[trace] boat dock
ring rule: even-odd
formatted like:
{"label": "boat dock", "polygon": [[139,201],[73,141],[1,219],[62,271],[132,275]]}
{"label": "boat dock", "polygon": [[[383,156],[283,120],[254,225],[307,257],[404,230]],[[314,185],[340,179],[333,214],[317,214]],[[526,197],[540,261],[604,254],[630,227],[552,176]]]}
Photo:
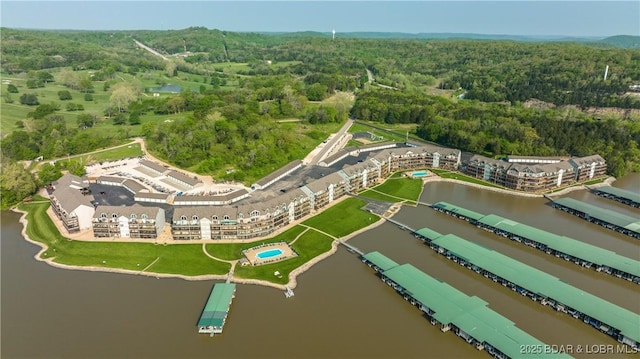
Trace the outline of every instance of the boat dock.
{"label": "boat dock", "polygon": [[575,215],[590,222],[598,224],[604,227],[640,240],[640,221],[639,219],[606,209],[601,208],[572,198],[561,198],[552,201],[551,205],[556,208]]}
{"label": "boat dock", "polygon": [[426,244],[435,251],[456,263],[467,268],[544,305],[548,305],[559,311],[566,313],[608,335],[622,343],[630,346],[636,350],[640,349],[640,315],[576,288],[542,271],[524,264],[504,255],[451,234],[436,236],[437,232],[431,231],[432,237],[425,240]]}
{"label": "boat dock", "polygon": [[349,252],[358,254],[359,255],[363,255],[364,253],[356,247],[347,243],[344,241],[340,239],[339,238],[338,243],[344,245],[347,249]]}
{"label": "boat dock", "polygon": [[[550,347],[517,327],[511,321],[487,307],[487,302],[476,296],[471,297],[451,286],[422,272],[410,264],[400,265],[377,251],[360,256],[362,261],[377,272],[383,281],[413,305],[419,308],[429,319],[432,325],[439,325],[442,332],[451,331],[468,343],[473,345],[479,350],[485,350],[494,357],[501,358],[515,358],[522,357],[521,347],[531,345],[543,348]],[[571,358],[566,353],[542,352],[535,357],[556,358]]]}
{"label": "boat dock", "polygon": [[[432,208],[441,212],[461,217],[480,228],[515,241],[532,247],[551,255],[600,272],[604,272],[610,275],[640,284],[640,261],[635,260],[605,249],[568,237],[555,234],[496,215],[483,215],[446,202],[438,202]],[[414,232],[418,237],[429,240],[439,237],[439,233],[429,233],[429,229],[425,228]]]}
{"label": "boat dock", "polygon": [[199,333],[212,335],[222,333],[223,329],[233,298],[235,297],[236,285],[232,283],[216,283],[213,287],[211,292],[200,317],[197,324]]}
{"label": "boat dock", "polygon": [[603,186],[601,187],[590,188],[591,192],[597,195],[620,202],[621,203],[637,208],[640,208],[640,195],[636,192],[626,190],[618,188],[611,186]]}

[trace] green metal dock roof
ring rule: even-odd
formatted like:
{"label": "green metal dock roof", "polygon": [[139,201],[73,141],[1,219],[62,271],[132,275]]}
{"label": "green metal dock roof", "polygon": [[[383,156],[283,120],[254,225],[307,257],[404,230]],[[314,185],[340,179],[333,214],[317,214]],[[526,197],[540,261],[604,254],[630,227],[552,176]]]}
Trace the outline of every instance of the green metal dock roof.
{"label": "green metal dock roof", "polygon": [[591,217],[613,224],[619,227],[627,229],[634,232],[640,233],[640,220],[636,218],[613,211],[605,209],[571,198],[561,198],[554,201],[556,203],[565,207],[573,209],[587,214]]}
{"label": "green metal dock roof", "polygon": [[626,190],[611,186],[602,186],[604,187],[593,188],[594,192],[595,191],[601,192],[613,195],[618,197],[627,199],[640,204],[640,194],[636,192]]}
{"label": "green metal dock roof", "polygon": [[640,315],[576,288],[544,272],[489,249],[451,234],[447,234],[433,241],[437,245],[479,267],[511,282],[531,292],[556,300],[589,316],[618,329],[624,335],[636,341],[640,341]]}
{"label": "green metal dock roof", "polygon": [[460,207],[454,205],[447,202],[439,202],[432,205],[432,207],[437,208],[451,212],[474,220],[478,220],[485,215],[477,212],[476,212]]}
{"label": "green metal dock roof", "polygon": [[370,262],[378,267],[383,271],[385,271],[394,267],[398,266],[398,263],[381,254],[379,251],[373,251],[362,256]]}
{"label": "green metal dock roof", "polygon": [[425,227],[415,231],[415,233],[421,236],[430,240],[433,240],[443,235],[435,231]]}
{"label": "green metal dock roof", "polygon": [[222,327],[232,301],[234,293],[235,293],[236,285],[232,283],[216,283],[212,290],[198,322],[197,326],[203,326]]}
{"label": "green metal dock roof", "polygon": [[[543,343],[517,327],[511,321],[487,307],[487,303],[476,296],[471,297],[449,285],[430,276],[409,264],[405,264],[394,267],[382,273],[402,287],[417,300],[434,311],[433,317],[441,323],[454,325],[472,336],[480,342],[485,342],[512,358],[518,358],[523,356],[521,349],[523,345],[539,345],[544,348]],[[540,357],[569,358],[570,356],[563,353],[540,354]]]}
{"label": "green metal dock roof", "polygon": [[640,276],[640,262],[605,249],[564,236],[562,236],[552,233],[492,214],[483,217],[478,222],[519,236],[525,238],[541,243],[557,251],[600,265],[604,265],[633,275]]}

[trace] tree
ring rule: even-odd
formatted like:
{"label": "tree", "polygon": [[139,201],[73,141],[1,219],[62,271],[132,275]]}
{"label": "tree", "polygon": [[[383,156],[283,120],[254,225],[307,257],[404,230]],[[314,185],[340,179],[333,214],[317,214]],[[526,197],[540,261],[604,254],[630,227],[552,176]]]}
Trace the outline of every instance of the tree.
{"label": "tree", "polygon": [[14,100],[12,96],[11,97],[11,93],[7,92],[3,94],[4,102],[10,104],[14,102]]}
{"label": "tree", "polygon": [[44,83],[42,81],[34,79],[30,79],[26,81],[27,88],[32,89],[40,87],[44,87]]}
{"label": "tree", "polygon": [[13,84],[9,84],[7,88],[7,91],[10,93],[19,93],[19,92],[18,88],[14,85]]}
{"label": "tree", "polygon": [[62,173],[59,167],[51,164],[47,163],[43,165],[38,173],[38,178],[42,185],[47,185],[54,181],[55,181],[62,177]]}
{"label": "tree", "polygon": [[44,71],[39,71],[37,74],[37,78],[44,83],[52,82],[54,81],[54,77],[51,73]]}
{"label": "tree", "polygon": [[123,113],[119,113],[114,116],[113,121],[114,125],[123,125],[126,123],[126,119]]}
{"label": "tree", "polygon": [[72,97],[71,93],[67,90],[60,90],[62,91],[58,91],[58,95],[60,100],[64,101],[67,100],[71,100],[72,98]]}
{"label": "tree", "polygon": [[93,127],[97,119],[98,118],[94,115],[93,115],[85,113],[78,115],[77,120],[78,127],[83,129],[91,127]]}
{"label": "tree", "polygon": [[38,99],[36,95],[31,93],[24,93],[24,94],[20,96],[20,103],[24,105],[34,106],[39,104]]}
{"label": "tree", "polygon": [[138,125],[141,123],[140,114],[139,112],[135,111],[134,111],[130,113],[129,118],[129,124],[132,125]]}
{"label": "tree", "polygon": [[37,189],[36,181],[32,174],[20,164],[16,162],[10,162],[2,166],[2,176],[0,176],[0,191],[2,208],[6,208],[17,203],[26,197],[34,193]]}
{"label": "tree", "polygon": [[118,83],[112,87],[112,93],[110,99],[110,107],[118,109],[118,112],[125,112],[129,104],[137,99],[138,95],[137,89],[131,84],[127,83]]}
{"label": "tree", "polygon": [[85,93],[84,96],[84,100],[87,101],[93,101],[93,97],[92,94],[88,93]]}

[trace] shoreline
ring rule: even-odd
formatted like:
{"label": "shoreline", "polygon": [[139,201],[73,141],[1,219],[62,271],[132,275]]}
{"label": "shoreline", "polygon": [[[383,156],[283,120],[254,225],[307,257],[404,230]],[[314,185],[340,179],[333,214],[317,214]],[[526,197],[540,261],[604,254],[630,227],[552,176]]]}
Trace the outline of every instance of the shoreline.
{"label": "shoreline", "polygon": [[[33,257],[38,261],[44,262],[54,267],[62,269],[95,272],[104,272],[162,278],[176,278],[191,281],[197,281],[210,280],[223,281],[229,278],[228,274],[220,275],[215,274],[209,275],[188,276],[180,274],[147,272],[143,270],[138,271],[116,268],[89,266],[81,266],[61,264],[54,261],[55,257],[45,259],[40,256],[50,248],[46,244],[31,239],[27,233],[28,222],[26,213],[15,206],[10,210],[22,214],[19,221],[22,225],[21,235],[28,242],[41,248]],[[263,280],[242,278],[231,276],[230,283],[258,285],[284,290],[288,287],[294,290],[297,286],[297,277],[310,269],[316,264],[336,253],[339,246],[339,241],[346,241],[360,234],[384,224],[387,218],[391,218],[402,208],[402,204],[398,202],[391,205],[391,212],[380,217],[378,221],[351,233],[341,239],[334,239],[330,250],[315,257],[290,272],[287,284],[278,284]],[[442,178],[438,176],[423,178],[422,193],[426,184],[430,182],[448,182],[473,187],[479,189],[531,198],[542,198],[544,194],[535,194],[521,193],[503,189],[490,187],[459,180]],[[615,181],[615,177],[608,177],[605,181],[588,187],[584,185],[571,187],[553,193],[553,195],[560,195],[579,190],[586,190],[590,188],[609,185]],[[336,204],[349,197],[345,196],[332,204]],[[291,226],[287,226],[276,232],[284,231]],[[291,223],[295,226],[300,223]],[[332,207],[328,205],[325,209]]]}

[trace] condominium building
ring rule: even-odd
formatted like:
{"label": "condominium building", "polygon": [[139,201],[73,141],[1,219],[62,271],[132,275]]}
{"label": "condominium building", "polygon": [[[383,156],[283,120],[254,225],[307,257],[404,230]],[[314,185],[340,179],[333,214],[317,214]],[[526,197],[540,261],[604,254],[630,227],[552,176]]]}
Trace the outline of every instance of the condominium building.
{"label": "condominium building", "polygon": [[163,209],[158,207],[148,207],[135,204],[132,206],[98,206],[96,209],[92,219],[92,224],[94,237],[101,238],[105,237],[112,238],[131,238],[152,239],[157,238],[164,228],[165,222],[165,213]]}

